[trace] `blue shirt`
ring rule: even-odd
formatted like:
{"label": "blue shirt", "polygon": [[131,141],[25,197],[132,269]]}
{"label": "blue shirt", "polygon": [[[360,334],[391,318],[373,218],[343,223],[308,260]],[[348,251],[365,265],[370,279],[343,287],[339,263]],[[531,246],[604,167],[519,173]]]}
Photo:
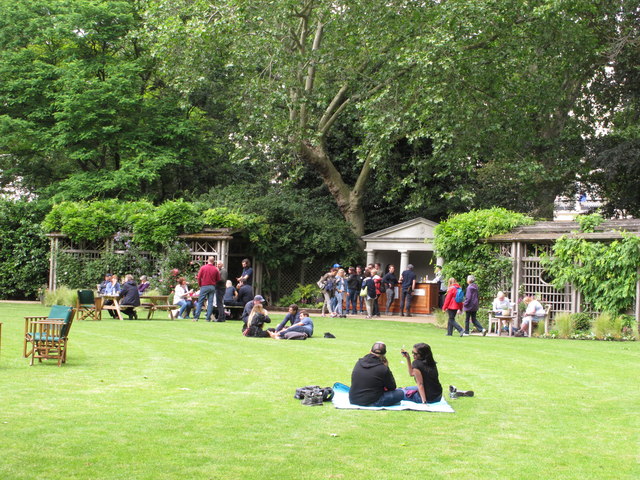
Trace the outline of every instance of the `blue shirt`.
{"label": "blue shirt", "polygon": [[413,282],[416,278],[416,274],[411,270],[405,270],[402,274],[402,290],[404,291],[408,290],[412,288]]}
{"label": "blue shirt", "polygon": [[253,270],[251,267],[247,267],[243,269],[241,276],[242,278],[247,277],[245,278],[244,283],[248,285],[252,285]]}

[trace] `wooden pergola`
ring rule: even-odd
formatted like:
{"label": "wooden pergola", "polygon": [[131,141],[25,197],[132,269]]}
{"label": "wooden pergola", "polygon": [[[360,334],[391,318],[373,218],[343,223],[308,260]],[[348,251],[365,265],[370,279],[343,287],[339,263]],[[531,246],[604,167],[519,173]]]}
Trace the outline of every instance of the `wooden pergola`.
{"label": "wooden pergola", "polygon": [[[535,294],[546,304],[551,305],[551,316],[560,312],[576,313],[584,311],[588,308],[584,303],[581,293],[570,284],[559,290],[545,280],[545,272],[540,261],[540,253],[550,254],[553,244],[562,236],[602,242],[610,242],[622,238],[624,233],[640,236],[640,220],[636,219],[626,220],[607,220],[590,233],[579,232],[579,224],[574,221],[552,222],[548,221],[538,222],[532,225],[518,227],[506,234],[495,235],[485,240],[489,243],[499,244],[501,254],[512,259],[513,267],[511,288],[507,289],[513,301],[517,300],[520,293]],[[640,319],[640,280],[636,285],[636,294],[634,310],[636,320]]]}

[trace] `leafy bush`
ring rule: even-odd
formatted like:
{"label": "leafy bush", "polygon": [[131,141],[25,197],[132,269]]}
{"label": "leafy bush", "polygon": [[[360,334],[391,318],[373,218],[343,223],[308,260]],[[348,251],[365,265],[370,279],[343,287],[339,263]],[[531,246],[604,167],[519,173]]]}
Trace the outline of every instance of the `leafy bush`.
{"label": "leafy bush", "polygon": [[501,208],[494,208],[485,210],[473,210],[469,212],[452,216],[446,221],[438,225],[435,230],[435,240],[436,254],[445,260],[443,271],[446,277],[453,277],[461,281],[469,274],[475,275],[479,290],[481,299],[491,298],[498,288],[501,279],[508,282],[511,278],[512,266],[510,259],[499,255],[499,246],[480,242],[490,236],[507,232],[518,226],[533,223],[533,219],[524,215]]}
{"label": "leafy bush", "polygon": [[35,201],[31,202],[0,199],[0,296],[7,299],[36,299],[43,284],[47,283],[49,264],[48,260],[49,242],[40,224],[48,207],[47,203]]}
{"label": "leafy bush", "polygon": [[315,284],[308,284],[306,285],[298,284],[295,290],[289,295],[282,297],[277,303],[278,306],[287,307],[292,304],[296,304],[301,308],[320,308],[323,302],[318,302],[319,292],[318,286]]}
{"label": "leafy bush", "polygon": [[541,260],[551,277],[555,288],[562,289],[567,284],[571,284],[583,294],[585,301],[591,304],[596,311],[618,314],[626,311],[634,304],[636,283],[638,279],[637,267],[640,263],[640,238],[630,234],[623,234],[623,238],[609,243],[597,242],[563,236],[554,243],[552,256],[542,256]]}
{"label": "leafy bush", "polygon": [[587,313],[576,313],[572,314],[572,316],[574,322],[576,332],[589,332],[591,329],[592,317]]}

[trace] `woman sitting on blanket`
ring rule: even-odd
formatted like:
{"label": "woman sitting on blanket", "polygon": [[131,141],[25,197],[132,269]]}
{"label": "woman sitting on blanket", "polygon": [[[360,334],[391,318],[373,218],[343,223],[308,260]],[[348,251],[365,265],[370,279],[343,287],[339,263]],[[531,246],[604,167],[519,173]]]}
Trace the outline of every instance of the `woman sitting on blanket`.
{"label": "woman sitting on blanket", "polygon": [[414,360],[410,363],[409,353],[403,349],[401,351],[402,356],[407,360],[408,374],[416,379],[417,387],[405,387],[405,400],[420,403],[436,403],[441,401],[443,389],[439,381],[438,372],[431,348],[428,344],[422,343],[418,343],[413,346],[412,353]]}

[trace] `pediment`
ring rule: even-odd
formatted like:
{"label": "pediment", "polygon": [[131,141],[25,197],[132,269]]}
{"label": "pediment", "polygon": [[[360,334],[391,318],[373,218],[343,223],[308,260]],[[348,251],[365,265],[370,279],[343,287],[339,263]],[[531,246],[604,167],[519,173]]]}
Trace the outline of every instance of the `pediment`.
{"label": "pediment", "polygon": [[434,238],[434,229],[439,224],[420,217],[414,219],[365,235],[361,237],[365,242],[370,241],[391,241],[414,240],[424,241],[424,239],[430,239]]}

